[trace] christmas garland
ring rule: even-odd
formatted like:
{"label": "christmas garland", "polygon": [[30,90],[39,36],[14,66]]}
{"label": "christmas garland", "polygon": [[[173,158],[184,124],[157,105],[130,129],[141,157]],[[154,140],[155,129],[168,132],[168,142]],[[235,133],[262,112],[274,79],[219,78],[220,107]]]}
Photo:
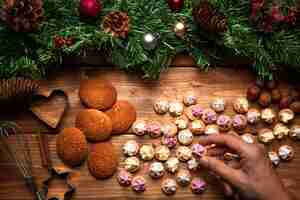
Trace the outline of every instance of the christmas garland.
{"label": "christmas garland", "polygon": [[266,78],[272,78],[274,69],[279,66],[291,66],[300,71],[300,25],[297,19],[299,15],[296,0],[287,0],[280,5],[266,0],[206,0],[195,1],[189,0],[101,0],[0,0],[2,7],[0,15],[1,20],[0,33],[1,42],[0,51],[0,78],[7,78],[17,76],[29,76],[35,78],[39,78],[43,76],[47,67],[60,64],[64,55],[82,55],[86,49],[93,48],[105,52],[113,64],[130,71],[142,71],[149,78],[157,78],[162,70],[168,66],[170,57],[179,52],[187,52],[195,58],[199,66],[206,69],[212,62],[226,54],[242,55],[255,59],[254,67],[260,76]]}

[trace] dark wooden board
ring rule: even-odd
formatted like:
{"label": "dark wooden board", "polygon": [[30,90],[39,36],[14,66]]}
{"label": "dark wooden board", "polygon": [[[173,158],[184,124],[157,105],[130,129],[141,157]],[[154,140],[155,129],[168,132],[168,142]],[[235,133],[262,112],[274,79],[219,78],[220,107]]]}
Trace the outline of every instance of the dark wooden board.
{"label": "dark wooden board", "polygon": [[[194,90],[199,96],[199,102],[204,106],[208,106],[210,101],[215,97],[220,96],[224,97],[228,102],[236,98],[244,95],[247,87],[251,81],[255,78],[250,71],[243,69],[216,68],[208,72],[203,72],[196,68],[190,67],[174,67],[163,73],[159,81],[150,81],[142,80],[138,77],[134,75],[129,75],[117,69],[116,68],[96,68],[66,69],[50,76],[48,80],[42,82],[42,87],[47,90],[61,89],[65,91],[69,97],[70,106],[60,126],[57,130],[53,130],[44,125],[28,111],[18,113],[0,114],[0,119],[10,119],[15,121],[21,125],[26,133],[30,144],[34,173],[39,184],[47,177],[47,170],[42,168],[37,139],[33,132],[37,129],[48,135],[50,142],[50,150],[54,165],[61,164],[60,160],[57,157],[55,149],[55,134],[64,127],[70,127],[74,126],[74,120],[78,111],[83,108],[78,97],[78,89],[81,78],[104,78],[110,80],[116,87],[118,91],[118,98],[128,100],[137,107],[138,118],[158,118],[156,119],[170,118],[166,116],[162,117],[155,115],[152,108],[153,101],[160,96],[167,96],[170,98],[179,98],[186,90]],[[114,177],[108,180],[103,181],[94,179],[89,173],[85,164],[77,170],[81,172],[80,180],[80,184],[73,200],[126,199],[198,199],[215,200],[223,199],[222,191],[218,185],[203,169],[194,176],[200,176],[209,180],[209,189],[202,195],[193,195],[188,188],[179,188],[177,194],[172,197],[167,197],[160,192],[160,180],[156,181],[150,180],[146,175],[148,182],[147,190],[144,194],[138,195],[131,191],[130,188],[123,188],[118,185]],[[0,150],[0,200],[28,200],[33,198],[26,188],[22,179],[18,174],[12,163],[8,161],[6,156]],[[295,192],[300,191],[300,158],[297,153],[295,158],[292,162],[281,164],[277,170],[281,178],[291,191]],[[130,134],[112,137],[112,142],[118,147],[119,151],[122,144],[129,139],[136,139],[143,143],[148,143],[153,141],[148,138],[137,138]],[[280,144],[289,143],[294,147],[298,154],[300,151],[300,146],[299,142],[285,140],[280,142],[276,142],[268,148],[274,148]],[[50,192],[62,194],[64,188],[59,184]],[[230,105],[226,112],[230,114],[234,114]],[[281,87],[286,91],[288,85],[284,82]],[[300,122],[298,118],[295,123]],[[142,169],[139,173],[144,173]]]}

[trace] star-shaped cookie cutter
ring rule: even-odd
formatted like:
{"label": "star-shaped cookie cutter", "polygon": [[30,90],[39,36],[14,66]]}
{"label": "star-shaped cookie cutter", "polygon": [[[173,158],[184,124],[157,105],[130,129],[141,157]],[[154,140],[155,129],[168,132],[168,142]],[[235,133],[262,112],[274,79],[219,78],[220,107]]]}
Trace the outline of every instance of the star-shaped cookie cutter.
{"label": "star-shaped cookie cutter", "polygon": [[[70,200],[75,192],[78,184],[78,178],[80,175],[80,173],[67,168],[63,166],[58,166],[60,167],[54,167],[49,170],[49,177],[44,181],[43,182],[42,190],[40,193],[43,195],[44,199],[45,200]],[[68,190],[64,193],[64,197],[65,198],[61,199],[60,198],[55,196],[48,198],[47,194],[48,196],[49,187],[51,183],[54,179],[60,179],[64,181],[68,188]]]}

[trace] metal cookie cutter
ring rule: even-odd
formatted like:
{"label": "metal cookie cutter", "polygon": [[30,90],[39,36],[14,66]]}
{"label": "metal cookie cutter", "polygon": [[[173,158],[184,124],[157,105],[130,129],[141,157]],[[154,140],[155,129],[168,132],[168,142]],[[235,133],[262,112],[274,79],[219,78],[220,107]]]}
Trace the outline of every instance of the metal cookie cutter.
{"label": "metal cookie cutter", "polygon": [[[61,167],[54,167],[48,172],[50,172],[50,176],[43,182],[42,191],[40,192],[44,197],[45,200],[66,200],[70,200],[75,192],[78,185],[78,181],[80,174],[78,171],[74,171],[67,168],[63,166],[59,166]],[[61,198],[54,195],[53,196],[49,196],[48,193],[51,182],[56,179],[62,179],[65,183],[66,184],[68,189],[67,190],[64,194],[64,198],[62,199]]]}

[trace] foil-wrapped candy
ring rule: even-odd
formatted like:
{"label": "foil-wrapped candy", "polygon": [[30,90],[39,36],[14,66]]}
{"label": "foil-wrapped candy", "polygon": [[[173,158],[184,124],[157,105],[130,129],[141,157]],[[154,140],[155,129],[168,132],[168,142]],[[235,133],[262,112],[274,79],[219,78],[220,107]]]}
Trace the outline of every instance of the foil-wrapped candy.
{"label": "foil-wrapped candy", "polygon": [[184,106],[181,102],[177,101],[173,101],[169,103],[169,112],[171,116],[177,117],[182,115],[184,110]]}
{"label": "foil-wrapped candy", "polygon": [[153,122],[149,122],[147,126],[147,131],[150,136],[150,137],[155,138],[157,138],[161,136],[162,134],[161,125],[160,123],[156,121],[151,121]]}
{"label": "foil-wrapped candy", "polygon": [[254,135],[247,133],[245,135],[244,133],[241,137],[244,142],[248,144],[254,144],[256,141],[256,137]]}
{"label": "foil-wrapped candy", "polygon": [[163,136],[161,140],[161,143],[171,149],[175,147],[177,144],[177,137],[175,136],[167,137],[169,136]]}
{"label": "foil-wrapped candy", "polygon": [[192,121],[197,119],[201,119],[201,118],[203,114],[204,109],[203,108],[201,105],[197,104],[198,105],[194,105],[190,107],[189,107],[185,110],[185,114],[189,119],[190,120]]}
{"label": "foil-wrapped candy", "polygon": [[163,99],[159,99],[156,101],[155,102],[153,106],[154,111],[158,114],[162,115],[167,113],[169,109],[169,101],[165,99],[161,98]]}
{"label": "foil-wrapped candy", "polygon": [[169,157],[170,155],[170,151],[168,147],[161,145],[160,145],[156,147],[155,150],[155,158],[159,161],[166,161]]}
{"label": "foil-wrapped candy", "polygon": [[233,120],[233,128],[239,131],[244,130],[247,126],[247,118],[243,115],[239,114],[234,116],[232,122]]}
{"label": "foil-wrapped candy", "polygon": [[247,99],[245,98],[237,98],[233,103],[233,108],[235,111],[236,112],[240,114],[246,114],[248,112],[249,108],[249,103]]}
{"label": "foil-wrapped candy", "polygon": [[226,107],[226,101],[222,98],[218,98],[214,99],[211,103],[210,106],[215,112],[219,113],[224,111]]}
{"label": "foil-wrapped candy", "polygon": [[137,176],[132,179],[131,187],[133,191],[140,193],[145,191],[146,189],[146,179],[145,181],[144,177],[140,176]]}
{"label": "foil-wrapped candy", "polygon": [[179,162],[178,158],[174,157],[172,157],[168,159],[165,163],[165,167],[168,172],[173,173],[177,172],[179,167]]}
{"label": "foil-wrapped candy", "polygon": [[278,123],[274,126],[273,131],[273,133],[276,138],[278,139],[282,139],[284,137],[289,135],[290,130],[287,126],[282,123]]}
{"label": "foil-wrapped candy", "polygon": [[275,138],[275,137],[272,130],[267,128],[262,128],[264,129],[259,130],[258,135],[258,140],[263,143],[271,143]]}
{"label": "foil-wrapped candy", "polygon": [[196,120],[192,121],[189,125],[189,128],[191,132],[195,135],[200,135],[204,134],[205,130],[205,126],[204,122],[203,122],[200,120]]}
{"label": "foil-wrapped candy", "polygon": [[191,171],[197,171],[198,170],[200,165],[199,164],[198,160],[194,158],[193,158],[187,162],[187,168]]}
{"label": "foil-wrapped candy", "polygon": [[179,130],[182,130],[188,128],[189,120],[185,115],[183,115],[175,119],[174,123],[175,123]]}
{"label": "foil-wrapped candy", "polygon": [[146,134],[147,132],[147,125],[146,121],[142,120],[138,120],[134,122],[132,126],[132,130],[134,134],[138,136],[142,136]]}
{"label": "foil-wrapped candy", "polygon": [[122,169],[118,172],[117,177],[117,179],[118,183],[122,186],[130,186],[132,181],[132,177],[131,173],[130,173],[123,169]]}
{"label": "foil-wrapped candy", "polygon": [[161,190],[162,190],[164,194],[169,195],[174,195],[176,193],[177,187],[176,181],[172,179],[168,178],[167,178],[164,180],[163,181],[161,185]]}
{"label": "foil-wrapped candy", "polygon": [[280,158],[284,161],[289,161],[293,159],[294,158],[294,154],[295,154],[294,150],[291,146],[287,145],[285,145],[281,146],[278,150],[278,154]]}
{"label": "foil-wrapped candy", "polygon": [[217,125],[219,126],[220,130],[226,132],[230,130],[232,126],[232,120],[230,116],[226,115],[220,115],[217,120]]}
{"label": "foil-wrapped candy", "polygon": [[295,139],[300,140],[300,125],[294,125],[290,127],[290,131],[289,134],[291,138]]}
{"label": "foil-wrapped candy", "polygon": [[258,109],[252,108],[247,112],[246,118],[247,116],[247,120],[249,124],[256,124],[260,121],[261,117],[261,113]]}
{"label": "foil-wrapped candy", "polygon": [[139,170],[140,168],[140,162],[138,158],[136,157],[129,157],[125,159],[124,164],[124,168],[129,172],[133,173]]}
{"label": "foil-wrapped candy", "polygon": [[176,177],[177,182],[180,186],[184,187],[190,184],[192,177],[189,171],[184,169],[181,169],[177,172]]}
{"label": "foil-wrapped candy", "polygon": [[191,149],[185,146],[181,146],[177,148],[176,152],[176,156],[180,161],[185,162],[191,159],[192,157],[192,153]]}
{"label": "foil-wrapped candy", "polygon": [[217,120],[217,114],[213,109],[209,108],[204,110],[201,118],[204,123],[207,124],[212,124],[216,122]]}
{"label": "foil-wrapped candy", "polygon": [[198,159],[202,158],[206,153],[207,151],[205,147],[203,145],[199,144],[193,144],[191,148],[192,152],[193,155]]}
{"label": "foil-wrapped candy", "polygon": [[178,129],[176,125],[174,123],[170,122],[165,122],[167,123],[163,123],[161,126],[161,132],[162,132],[164,136],[168,137],[172,137],[177,135]]}
{"label": "foil-wrapped candy", "polygon": [[178,142],[183,145],[190,145],[193,141],[193,137],[194,139],[193,133],[188,129],[183,130],[179,131],[178,136]]}
{"label": "foil-wrapped candy", "polygon": [[261,119],[265,122],[269,124],[270,124],[274,123],[276,119],[276,115],[275,111],[271,108],[265,108],[267,109],[263,109],[261,113]]}
{"label": "foil-wrapped candy", "polygon": [[139,153],[141,159],[145,161],[149,161],[153,159],[155,154],[155,152],[154,148],[152,144],[145,144],[141,146]]}
{"label": "foil-wrapped candy", "polygon": [[159,162],[155,162],[151,163],[151,164],[149,168],[149,176],[155,179],[157,179],[163,176],[165,172],[165,170],[163,164]]}
{"label": "foil-wrapped candy", "polygon": [[219,127],[217,125],[213,124],[211,125],[207,125],[205,129],[205,135],[210,135],[219,134]]}
{"label": "foil-wrapped candy", "polygon": [[193,91],[189,91],[184,95],[183,99],[183,103],[187,106],[191,106],[197,104],[197,97]]}
{"label": "foil-wrapped candy", "polygon": [[268,152],[268,156],[270,160],[274,166],[278,166],[280,163],[280,158],[277,152],[273,151],[269,151],[271,152]]}
{"label": "foil-wrapped candy", "polygon": [[139,144],[134,140],[130,140],[126,142],[123,146],[122,150],[124,155],[129,156],[136,156],[138,154],[139,150]]}
{"label": "foil-wrapped candy", "polygon": [[204,192],[206,190],[207,186],[206,182],[202,179],[198,178],[194,178],[191,183],[191,191],[195,194],[200,194]]}
{"label": "foil-wrapped candy", "polygon": [[290,109],[282,109],[284,110],[280,110],[278,114],[278,117],[281,122],[286,124],[290,122],[290,121],[294,119],[295,115],[293,111]]}

